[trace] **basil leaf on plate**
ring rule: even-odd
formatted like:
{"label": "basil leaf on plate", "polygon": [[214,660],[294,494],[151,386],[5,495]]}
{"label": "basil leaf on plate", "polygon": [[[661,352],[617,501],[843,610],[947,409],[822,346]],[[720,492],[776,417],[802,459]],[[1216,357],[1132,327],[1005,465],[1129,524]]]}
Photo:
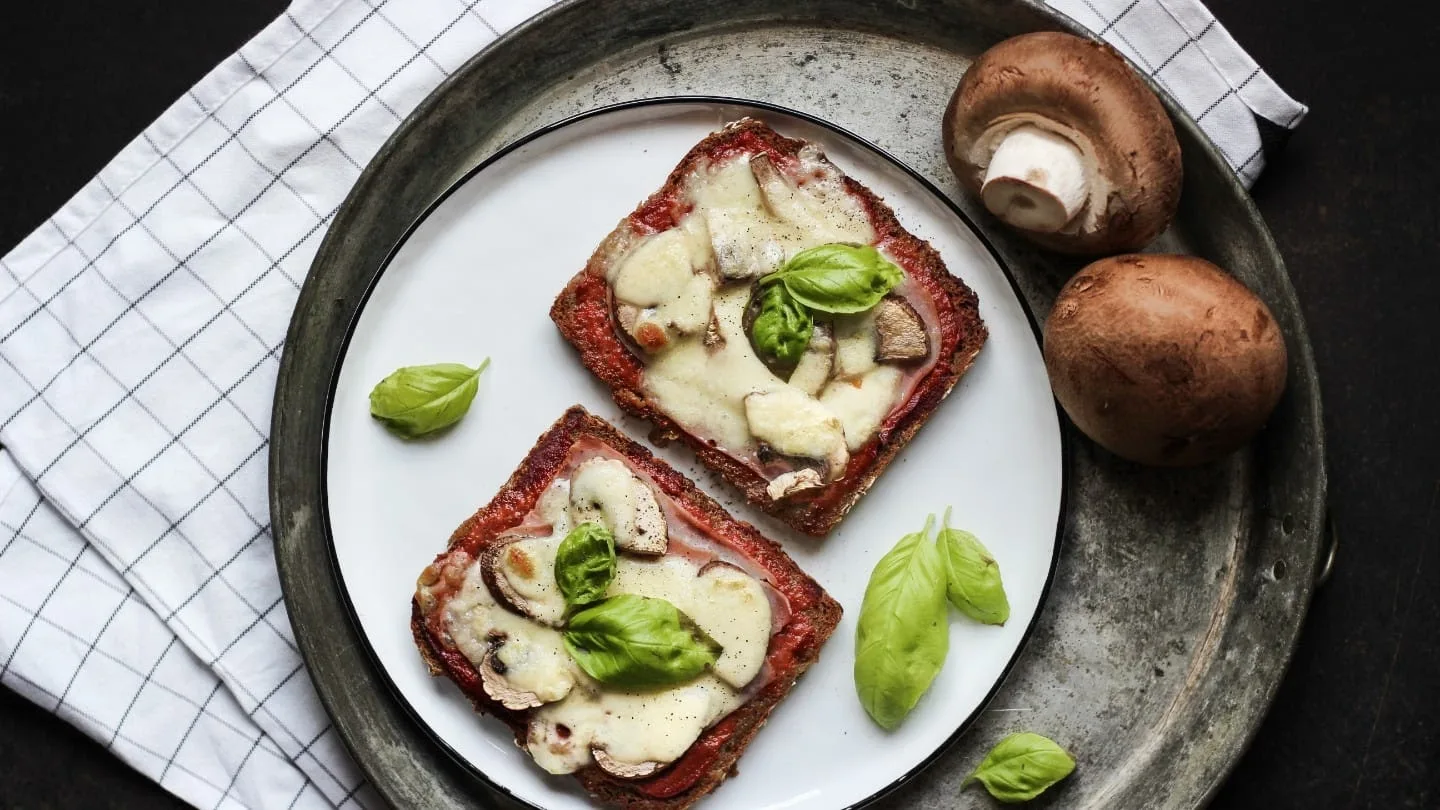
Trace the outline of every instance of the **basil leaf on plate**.
{"label": "basil leaf on plate", "polygon": [[865,591],[857,624],[854,676],[861,705],[876,723],[889,731],[897,727],[922,696],[940,670],[948,651],[949,633],[946,603],[946,573],[939,549],[930,536],[934,521],[932,514],[921,532],[907,535],[876,565]]}
{"label": "basil leaf on plate", "polygon": [[773,284],[761,288],[759,311],[751,326],[753,342],[758,350],[783,363],[797,363],[809,343],[813,333],[813,319],[808,309],[798,303],[783,284]]}
{"label": "basil leaf on plate", "polygon": [[979,781],[996,800],[1007,803],[1030,801],[1072,773],[1075,768],[1075,760],[1054,741],[1040,735],[1026,732],[1013,734],[1005,738],[990,751],[979,765],[962,783],[962,788]]}
{"label": "basil leaf on plate", "polygon": [[566,649],[586,673],[603,684],[628,688],[652,688],[674,685],[694,679],[717,660],[722,648],[674,605],[666,600],[623,593],[585,608],[571,617],[563,636]]}
{"label": "basil leaf on plate", "polygon": [[838,314],[858,313],[871,309],[904,278],[902,270],[884,258],[875,247],[867,245],[857,246],[837,243],[818,246],[798,253],[776,272],[761,279],[761,285],[783,284],[791,295],[802,304],[816,311]]}
{"label": "basil leaf on plate", "polygon": [[947,594],[951,603],[964,614],[984,624],[1003,625],[1009,618],[1010,608],[996,560],[972,533],[948,527],[949,514],[947,510],[938,539],[947,574]]}
{"label": "basil leaf on plate", "polygon": [[402,367],[377,384],[370,394],[371,414],[394,432],[406,438],[416,438],[453,425],[465,415],[476,396],[479,376],[488,366],[490,361],[487,357],[478,368],[470,368],[461,364],[449,363]]}
{"label": "basil leaf on plate", "polygon": [[598,523],[586,522],[572,529],[558,547],[555,564],[555,579],[567,604],[571,608],[586,606],[602,599],[616,573],[617,561],[613,537],[607,529]]}

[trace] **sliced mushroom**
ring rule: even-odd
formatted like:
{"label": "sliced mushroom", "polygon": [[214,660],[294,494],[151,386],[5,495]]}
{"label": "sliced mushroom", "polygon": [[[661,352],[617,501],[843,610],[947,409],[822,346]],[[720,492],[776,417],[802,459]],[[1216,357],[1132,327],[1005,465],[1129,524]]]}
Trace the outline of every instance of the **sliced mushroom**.
{"label": "sliced mushroom", "polygon": [[581,464],[571,477],[571,511],[575,523],[598,522],[611,532],[618,548],[640,554],[658,555],[665,552],[669,544],[664,515],[648,485],[632,474],[624,463],[614,459],[594,458]]}
{"label": "sliced mushroom", "polygon": [[797,493],[824,486],[824,482],[819,471],[812,468],[803,468],[782,474],[771,481],[767,487],[767,493],[772,500],[778,501]]}
{"label": "sliced mushroom", "polygon": [[797,190],[781,171],[776,168],[768,155],[762,153],[752,157],[749,162],[751,171],[761,191],[762,202],[766,210],[778,219],[802,226],[815,224],[816,217],[805,205]]}
{"label": "sliced mushroom", "polygon": [[505,665],[496,657],[503,643],[503,639],[497,639],[492,641],[478,668],[481,678],[482,687],[486,694],[506,708],[517,711],[540,707],[545,703],[536,693],[515,688],[505,677]]}
{"label": "sliced mushroom", "polygon": [[915,309],[904,299],[898,296],[886,296],[875,308],[875,322],[877,337],[875,359],[879,362],[923,359],[929,355],[929,341],[925,326]]}
{"label": "sliced mushroom", "polygon": [[810,341],[788,380],[791,385],[813,396],[817,396],[830,377],[834,366],[835,344],[829,325],[818,323],[814,325]]}
{"label": "sliced mushroom", "polygon": [[613,776],[624,779],[642,779],[653,775],[666,766],[664,763],[650,761],[638,763],[626,763],[615,760],[602,747],[591,747],[591,754],[596,764],[600,769]]}
{"label": "sliced mushroom", "polygon": [[563,620],[564,605],[561,599],[558,614],[552,605],[533,602],[517,591],[505,569],[515,568],[534,576],[541,563],[533,558],[517,544],[531,538],[524,535],[513,534],[503,536],[480,554],[479,562],[482,581],[498,603],[512,612],[548,627],[560,627]]}
{"label": "sliced mushroom", "polygon": [[948,162],[963,186],[982,201],[993,214],[1039,244],[1062,252],[1082,254],[1116,253],[1142,248],[1166,228],[1178,206],[1182,177],[1180,149],[1172,125],[1156,95],[1110,46],[1059,32],[1037,32],[1014,37],[992,47],[973,62],[956,89],[943,120],[943,139]]}

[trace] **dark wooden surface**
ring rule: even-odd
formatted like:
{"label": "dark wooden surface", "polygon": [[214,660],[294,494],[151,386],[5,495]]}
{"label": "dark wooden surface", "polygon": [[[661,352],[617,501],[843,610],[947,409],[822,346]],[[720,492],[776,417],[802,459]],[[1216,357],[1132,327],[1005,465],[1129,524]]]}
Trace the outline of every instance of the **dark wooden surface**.
{"label": "dark wooden surface", "polygon": [[[1440,807],[1440,484],[1440,339],[1440,97],[1433,57],[1440,44],[1440,12],[1434,5],[1397,0],[1361,4],[1336,0],[1210,0],[1219,18],[1282,85],[1313,108],[1310,117],[1253,191],[1289,265],[1308,323],[1324,390],[1333,511],[1342,541],[1336,574],[1314,600],[1296,657],[1261,732],[1214,804],[1218,810],[1260,809],[1429,810]],[[224,3],[147,0],[107,3],[61,0],[7,13],[0,27],[0,253],[44,220],[174,99],[279,12],[282,0],[234,0]],[[7,690],[0,689],[0,808],[158,808],[183,806],[86,738]]]}

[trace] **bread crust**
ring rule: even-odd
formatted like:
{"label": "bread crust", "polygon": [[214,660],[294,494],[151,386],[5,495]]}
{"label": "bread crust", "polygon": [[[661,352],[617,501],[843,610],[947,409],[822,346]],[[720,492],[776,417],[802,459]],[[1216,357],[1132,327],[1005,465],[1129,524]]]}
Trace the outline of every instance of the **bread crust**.
{"label": "bread crust", "polygon": [[[569,409],[539,440],[492,501],[460,525],[422,579],[440,575],[447,563],[475,559],[532,510],[557,473],[562,471],[572,446],[581,439],[596,439],[621,455],[633,469],[643,473],[668,497],[698,521],[714,539],[752,561],[770,576],[772,584],[790,602],[791,618],[772,638],[766,659],[771,678],[752,699],[702,734],[685,755],[650,779],[620,780],[592,765],[574,774],[586,791],[602,802],[629,810],[684,810],[736,772],[736,762],[771,712],[815,659],[841,618],[841,606],[795,564],[778,544],[765,538],[751,525],[735,519],[691,482],[640,445],[577,405]],[[424,612],[418,597],[412,600],[411,628],[417,648],[432,674],[446,676],[456,683],[478,712],[496,717],[510,726],[522,748],[532,711],[509,710],[485,694],[478,673],[468,659],[450,644],[443,622],[444,601]]]}
{"label": "bread crust", "polygon": [[690,151],[669,176],[665,184],[618,225],[558,296],[549,313],[564,337],[576,348],[584,365],[610,387],[613,399],[624,411],[654,424],[650,439],[659,445],[680,438],[703,463],[744,495],[750,503],[809,536],[827,536],[917,432],[970,367],[989,334],[979,314],[976,294],[949,272],[935,248],[904,230],[890,207],[852,177],[843,177],[847,191],[864,206],[881,246],[904,268],[908,279],[926,293],[934,305],[939,342],[937,360],[904,401],[896,406],[867,443],[852,454],[844,475],[820,488],[776,501],[767,492],[769,481],[741,460],[689,432],[645,396],[641,383],[644,366],[614,326],[605,271],[635,238],[673,227],[689,209],[680,197],[687,177],[698,165],[740,152],[769,154],[773,160],[793,161],[806,143],[780,135],[760,121],[744,118],[709,136]]}

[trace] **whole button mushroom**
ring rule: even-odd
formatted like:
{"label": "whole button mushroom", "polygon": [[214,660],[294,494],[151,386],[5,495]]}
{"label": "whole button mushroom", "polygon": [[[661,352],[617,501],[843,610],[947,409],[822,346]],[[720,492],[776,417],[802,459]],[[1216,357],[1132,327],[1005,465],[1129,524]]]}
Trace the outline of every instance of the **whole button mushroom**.
{"label": "whole button mushroom", "polygon": [[1115,51],[1104,44],[1057,32],[1039,32],[1006,39],[983,53],[965,73],[949,104],[942,124],[947,161],[963,186],[979,198],[994,215],[1042,246],[1065,253],[1095,255],[1139,250],[1166,229],[1178,206],[1182,177],[1180,150],[1171,123],[1158,99]]}
{"label": "whole button mushroom", "polygon": [[1104,258],[1079,271],[1062,289],[1045,324],[1043,354],[1054,395],[1079,429],[1097,443],[1119,456],[1144,464],[1174,466],[1201,464],[1225,456],[1245,444],[1262,428],[1282,395],[1286,377],[1286,350],[1282,334],[1266,305],[1237,280],[1210,262],[1192,256],[1145,254]]}

